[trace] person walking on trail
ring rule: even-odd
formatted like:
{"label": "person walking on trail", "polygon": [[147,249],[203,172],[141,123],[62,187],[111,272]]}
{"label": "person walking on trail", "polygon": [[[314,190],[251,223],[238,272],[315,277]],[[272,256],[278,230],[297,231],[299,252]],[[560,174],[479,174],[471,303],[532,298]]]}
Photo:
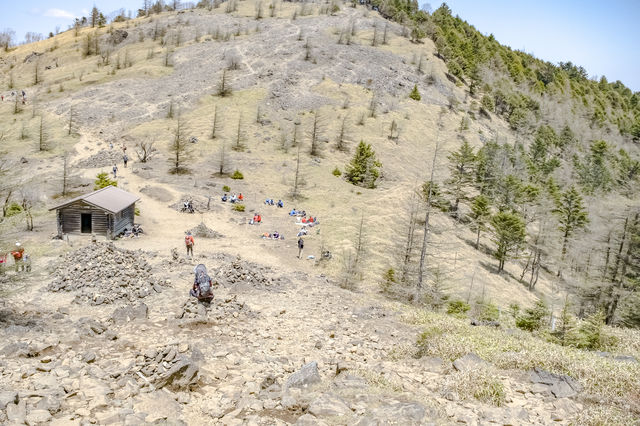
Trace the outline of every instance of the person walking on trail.
{"label": "person walking on trail", "polygon": [[128,157],[126,153],[123,155],[123,159],[124,167],[127,168]]}
{"label": "person walking on trail", "polygon": [[298,250],[299,248],[298,256],[296,257],[300,258],[302,257],[302,253],[304,248],[304,240],[300,237],[298,240]]}
{"label": "person walking on trail", "polygon": [[24,262],[23,264],[24,249],[19,242],[16,242],[16,248],[11,253],[14,259],[15,269],[16,273],[20,270],[24,271]]}
{"label": "person walking on trail", "polygon": [[117,165],[114,164],[112,169],[113,173],[114,179],[117,178],[117,172],[118,170]]}
{"label": "person walking on trail", "polygon": [[185,244],[187,252],[187,256],[191,255],[192,257],[193,255],[193,247],[195,243],[192,235],[191,232],[187,232],[187,234],[185,237]]}

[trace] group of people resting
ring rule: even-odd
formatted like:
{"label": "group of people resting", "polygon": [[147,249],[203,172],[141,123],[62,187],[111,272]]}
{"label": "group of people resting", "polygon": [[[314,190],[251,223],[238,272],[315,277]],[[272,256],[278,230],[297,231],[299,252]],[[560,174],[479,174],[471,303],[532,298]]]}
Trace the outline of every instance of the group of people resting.
{"label": "group of people resting", "polygon": [[275,232],[271,234],[266,232],[262,234],[261,238],[266,239],[273,239],[277,240],[279,239],[284,240],[284,236],[278,233],[278,231],[273,231]]}
{"label": "group of people resting", "polygon": [[251,220],[250,218],[249,224],[251,225],[258,224],[262,222],[262,218],[260,214],[258,213],[257,212]]}
{"label": "group of people resting", "polygon": [[231,203],[242,202],[244,199],[244,197],[242,193],[236,196],[235,192],[230,198],[226,193],[221,197],[222,202],[226,202],[228,199]]}
{"label": "group of people resting", "polygon": [[282,200],[278,200],[277,204],[273,199],[266,199],[264,204],[267,205],[273,206],[275,205],[279,208],[283,208],[284,206],[284,204]]}

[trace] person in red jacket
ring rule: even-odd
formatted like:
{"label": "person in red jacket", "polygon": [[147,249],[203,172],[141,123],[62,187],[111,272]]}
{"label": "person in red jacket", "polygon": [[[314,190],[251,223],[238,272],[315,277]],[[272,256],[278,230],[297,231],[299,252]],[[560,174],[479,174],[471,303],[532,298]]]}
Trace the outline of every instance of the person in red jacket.
{"label": "person in red jacket", "polygon": [[15,269],[16,272],[20,270],[24,271],[24,264],[23,260],[24,254],[24,249],[19,242],[16,242],[16,247],[11,253],[14,259]]}
{"label": "person in red jacket", "polygon": [[187,255],[189,255],[193,256],[193,247],[195,243],[194,240],[193,235],[192,237],[191,232],[187,232],[187,234],[185,237],[185,244],[187,251]]}
{"label": "person in red jacket", "polygon": [[240,201],[243,201],[244,199],[243,195],[242,194],[241,192],[238,197],[239,202]]}

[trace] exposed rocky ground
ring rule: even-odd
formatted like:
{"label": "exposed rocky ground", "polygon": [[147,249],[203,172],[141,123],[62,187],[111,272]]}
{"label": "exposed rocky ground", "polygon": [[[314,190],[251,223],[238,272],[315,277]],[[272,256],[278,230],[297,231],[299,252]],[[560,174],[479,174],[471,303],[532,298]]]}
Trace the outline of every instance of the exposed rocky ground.
{"label": "exposed rocky ground", "polygon": [[[287,203],[285,210],[263,206],[264,196],[277,197],[289,190],[283,165],[296,163],[288,157],[265,159],[276,147],[260,150],[263,133],[247,134],[256,155],[234,159],[248,176],[245,182],[209,178],[214,170],[207,155],[202,175],[167,176],[165,148],[156,160],[122,170],[119,187],[142,194],[141,215],[146,233],[140,238],[93,244],[79,236],[71,250],[62,240],[50,245],[51,217],[39,221],[34,233],[45,248],[35,262],[33,275],[0,274],[0,325],[0,424],[82,424],[367,425],[480,424],[580,424],[580,414],[597,403],[586,390],[592,379],[549,372],[534,364],[519,369],[501,368],[467,349],[468,336],[456,336],[456,357],[417,356],[416,341],[425,328],[408,321],[405,314],[415,307],[379,297],[375,281],[351,292],[337,286],[336,272],[343,267],[338,255],[322,264],[296,258],[295,219],[287,216],[289,207],[303,207],[322,215],[323,227],[313,227],[304,252],[318,254],[327,241],[334,254],[346,247],[353,229],[343,226],[349,217],[360,218],[362,203],[390,204],[393,215],[370,215],[370,246],[387,254],[376,232],[391,233],[392,218],[402,208],[398,188],[385,185],[400,179],[401,173],[393,174],[393,160],[404,175],[409,169],[402,156],[417,157],[420,151],[387,139],[389,120],[366,124],[383,137],[376,149],[393,151],[385,165],[385,178],[373,199],[336,179],[325,193],[318,186],[334,178],[329,171],[318,179],[312,171],[349,161],[338,154],[303,161],[308,199]],[[375,95],[380,114],[396,111],[408,121],[411,113],[396,108],[414,84],[418,84],[425,103],[437,110],[464,96],[439,72],[429,82],[407,58],[413,53],[370,48],[367,38],[380,18],[365,14],[362,8],[345,7],[336,15],[256,20],[249,16],[216,15],[215,24],[228,34],[239,28],[242,34],[222,42],[213,41],[212,15],[202,10],[158,17],[109,36],[120,46],[133,46],[143,33],[148,42],[156,24],[166,25],[168,47],[180,29],[185,40],[201,35],[201,41],[176,49],[166,73],[146,79],[143,74],[81,86],[76,93],[40,104],[64,116],[73,105],[86,150],[74,153],[74,172],[109,166],[121,159],[120,142],[135,143],[123,135],[139,124],[166,118],[171,100],[186,113],[214,92],[229,58],[238,57],[239,69],[230,74],[234,90],[265,89],[264,100],[231,97],[232,102],[246,102],[253,117],[257,101],[265,106],[263,122],[282,120],[289,126],[302,112],[328,105],[339,113],[346,102],[360,103],[360,110],[345,112],[354,123]],[[247,195],[247,212],[260,211],[264,218],[263,227],[244,226],[245,218],[217,198],[224,183]],[[204,262],[214,283],[214,300],[207,305],[187,296],[193,281],[193,267]],[[337,43],[339,32],[355,22],[362,39],[349,45]],[[206,124],[190,121],[200,137],[197,148],[211,145],[209,115]],[[348,102],[339,101],[313,88],[331,79]],[[612,370],[638,362],[632,357],[604,353]],[[182,237],[187,228],[197,237],[194,257],[185,257]],[[500,293],[527,292],[513,281],[498,281]],[[258,235],[277,229],[288,235],[286,240],[264,241]],[[427,133],[414,117],[426,122],[434,117],[413,116],[405,129]],[[618,396],[623,411],[640,400],[636,394]],[[193,200],[198,214],[179,213],[185,200]],[[309,38],[312,60],[304,61],[305,30]],[[357,96],[349,99],[349,84],[364,88]],[[390,23],[391,34],[400,39],[401,27]],[[84,179],[91,183],[96,171],[85,171]],[[158,125],[169,136],[174,124]],[[495,328],[479,322],[480,334]],[[500,356],[515,359],[520,355],[510,350]],[[428,55],[429,71],[440,63]],[[320,141],[329,142],[335,135],[326,131]],[[346,207],[344,216],[336,214],[341,204]],[[452,255],[454,249],[446,246],[442,254]],[[454,241],[448,229],[442,239]],[[278,187],[268,179],[282,180]],[[235,122],[225,132],[235,132]],[[34,241],[28,250],[39,249]],[[518,330],[504,329],[517,336]]]}

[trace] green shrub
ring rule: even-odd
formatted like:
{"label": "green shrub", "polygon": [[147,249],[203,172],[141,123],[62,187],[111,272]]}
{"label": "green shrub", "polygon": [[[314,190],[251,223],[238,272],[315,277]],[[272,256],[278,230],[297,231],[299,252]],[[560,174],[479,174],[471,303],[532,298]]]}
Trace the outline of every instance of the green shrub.
{"label": "green shrub", "polygon": [[343,174],[342,173],[337,166],[332,172],[333,175],[337,177],[339,177]]}
{"label": "green shrub", "polygon": [[471,307],[469,304],[461,300],[453,300],[449,301],[447,309],[447,314],[453,315],[459,317],[464,317]]}
{"label": "green shrub", "polygon": [[100,173],[96,176],[96,180],[94,182],[94,190],[96,190],[104,188],[108,186],[113,186],[117,187],[117,181],[113,180],[110,179],[108,173],[104,172],[101,173]]}
{"label": "green shrub", "polygon": [[230,192],[230,187],[228,185],[224,185],[222,188],[223,192]]}
{"label": "green shrub", "polygon": [[244,212],[245,210],[245,205],[241,204],[234,204],[232,208],[235,211],[240,212]]}
{"label": "green shrub", "polygon": [[534,308],[526,309],[524,314],[516,319],[516,326],[524,330],[531,331],[535,331],[540,329],[544,323],[545,318],[547,318],[550,314],[545,302],[541,300],[536,302]]}
{"label": "green shrub", "polygon": [[500,313],[498,307],[494,304],[490,302],[478,302],[475,307],[476,315],[476,319],[483,321],[498,321]]}
{"label": "green shrub", "polygon": [[382,276],[381,288],[383,292],[388,292],[392,286],[393,284],[397,282],[395,275],[395,270],[392,268],[390,268],[384,272]]}
{"label": "green shrub", "polygon": [[414,85],[414,87],[409,95],[409,98],[414,100],[419,101],[421,100],[421,96],[418,90],[417,85]]}
{"label": "green shrub", "polygon": [[136,216],[140,216],[140,209],[137,207],[135,207],[134,211],[134,215]]}
{"label": "green shrub", "polygon": [[6,217],[10,217],[21,213],[23,210],[22,206],[16,202],[12,202],[8,207],[6,213]]}
{"label": "green shrub", "polygon": [[495,104],[493,99],[494,98],[489,95],[484,95],[481,101],[482,108],[489,112],[494,112],[495,110]]}
{"label": "green shrub", "polygon": [[244,177],[242,173],[238,170],[236,169],[232,175],[230,176],[232,180],[233,179],[239,180],[240,179],[244,179]]}

